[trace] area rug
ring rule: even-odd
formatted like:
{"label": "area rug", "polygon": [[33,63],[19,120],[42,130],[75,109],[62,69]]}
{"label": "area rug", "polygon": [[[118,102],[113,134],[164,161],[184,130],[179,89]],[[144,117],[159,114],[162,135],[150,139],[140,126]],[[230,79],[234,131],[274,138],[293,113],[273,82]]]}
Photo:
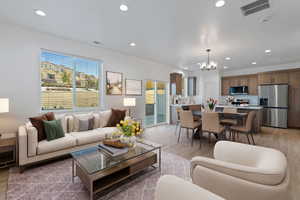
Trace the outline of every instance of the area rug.
{"label": "area rug", "polygon": [[[71,172],[71,158],[48,164],[38,167],[26,170],[25,172],[21,174],[12,169],[10,170],[8,183],[7,200],[89,200],[89,193],[78,178],[75,179],[75,183],[72,183]],[[175,175],[189,181],[190,162],[182,157],[170,153],[162,152],[162,167],[161,172],[155,170],[147,173],[143,173],[135,177],[130,179],[107,194],[103,196],[96,196],[96,200],[154,200],[154,195],[156,184],[160,176],[168,174]]]}

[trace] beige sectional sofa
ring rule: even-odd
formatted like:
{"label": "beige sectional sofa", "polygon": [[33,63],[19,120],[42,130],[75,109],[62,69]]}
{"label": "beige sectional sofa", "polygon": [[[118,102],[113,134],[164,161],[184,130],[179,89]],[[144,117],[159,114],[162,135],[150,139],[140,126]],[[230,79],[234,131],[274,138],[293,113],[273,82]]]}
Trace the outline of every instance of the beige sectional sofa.
{"label": "beige sectional sofa", "polygon": [[[63,114],[55,115],[56,119],[61,119],[63,129],[65,133],[65,137],[57,139],[51,141],[43,140],[38,143],[38,136],[37,129],[30,124],[32,123],[27,123],[19,127],[18,136],[19,167],[23,167],[38,162],[61,156],[68,154],[72,152],[93,146],[98,144],[106,137],[117,131],[117,127],[105,127],[109,119],[111,114],[111,109],[106,111],[102,111],[85,114]],[[76,131],[76,119],[79,117],[84,117],[89,115],[93,115],[94,125],[93,130],[81,132]]]}

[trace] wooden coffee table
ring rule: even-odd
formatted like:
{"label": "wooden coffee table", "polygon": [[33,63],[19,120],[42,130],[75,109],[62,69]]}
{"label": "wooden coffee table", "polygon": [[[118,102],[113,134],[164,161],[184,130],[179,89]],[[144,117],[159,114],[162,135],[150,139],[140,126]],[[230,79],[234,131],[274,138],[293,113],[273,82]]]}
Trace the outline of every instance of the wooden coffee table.
{"label": "wooden coffee table", "polygon": [[74,183],[74,177],[78,176],[89,191],[91,200],[93,199],[95,194],[103,192],[118,183],[142,171],[149,167],[160,170],[161,168],[161,146],[157,144],[147,141],[137,141],[136,147],[129,149],[128,153],[116,157],[112,157],[98,148],[99,147],[94,147],[71,153],[72,157],[72,180]]}

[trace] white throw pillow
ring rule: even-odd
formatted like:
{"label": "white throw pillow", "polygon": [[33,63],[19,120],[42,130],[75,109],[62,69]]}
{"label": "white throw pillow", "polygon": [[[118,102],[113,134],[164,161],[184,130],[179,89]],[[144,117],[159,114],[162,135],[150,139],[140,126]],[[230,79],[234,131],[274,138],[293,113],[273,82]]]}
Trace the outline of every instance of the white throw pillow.
{"label": "white throw pillow", "polygon": [[94,121],[94,127],[93,128],[95,129],[100,128],[100,114],[98,113],[93,113]]}
{"label": "white throw pillow", "polygon": [[106,125],[107,125],[112,113],[112,112],[111,110],[107,110],[105,111],[101,111],[99,112],[100,120],[100,128],[106,127]]}
{"label": "white throw pillow", "polygon": [[55,118],[56,120],[60,120],[61,122],[62,127],[64,131],[64,133],[67,133],[68,130],[67,125],[67,114],[59,114],[55,113]]}
{"label": "white throw pillow", "polygon": [[79,132],[80,128],[79,127],[79,120],[86,120],[92,118],[93,118],[93,114],[91,113],[87,113],[89,114],[73,114],[74,121],[73,124],[73,132]]}

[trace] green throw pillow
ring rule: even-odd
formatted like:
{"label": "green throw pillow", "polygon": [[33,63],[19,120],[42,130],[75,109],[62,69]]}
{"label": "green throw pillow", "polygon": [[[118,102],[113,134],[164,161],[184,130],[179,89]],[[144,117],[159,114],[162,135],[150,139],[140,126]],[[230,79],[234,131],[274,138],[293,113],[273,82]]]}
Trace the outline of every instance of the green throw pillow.
{"label": "green throw pillow", "polygon": [[65,134],[62,127],[61,122],[60,120],[45,121],[45,120],[43,121],[46,134],[47,140],[48,141],[49,141],[60,138],[65,136]]}

